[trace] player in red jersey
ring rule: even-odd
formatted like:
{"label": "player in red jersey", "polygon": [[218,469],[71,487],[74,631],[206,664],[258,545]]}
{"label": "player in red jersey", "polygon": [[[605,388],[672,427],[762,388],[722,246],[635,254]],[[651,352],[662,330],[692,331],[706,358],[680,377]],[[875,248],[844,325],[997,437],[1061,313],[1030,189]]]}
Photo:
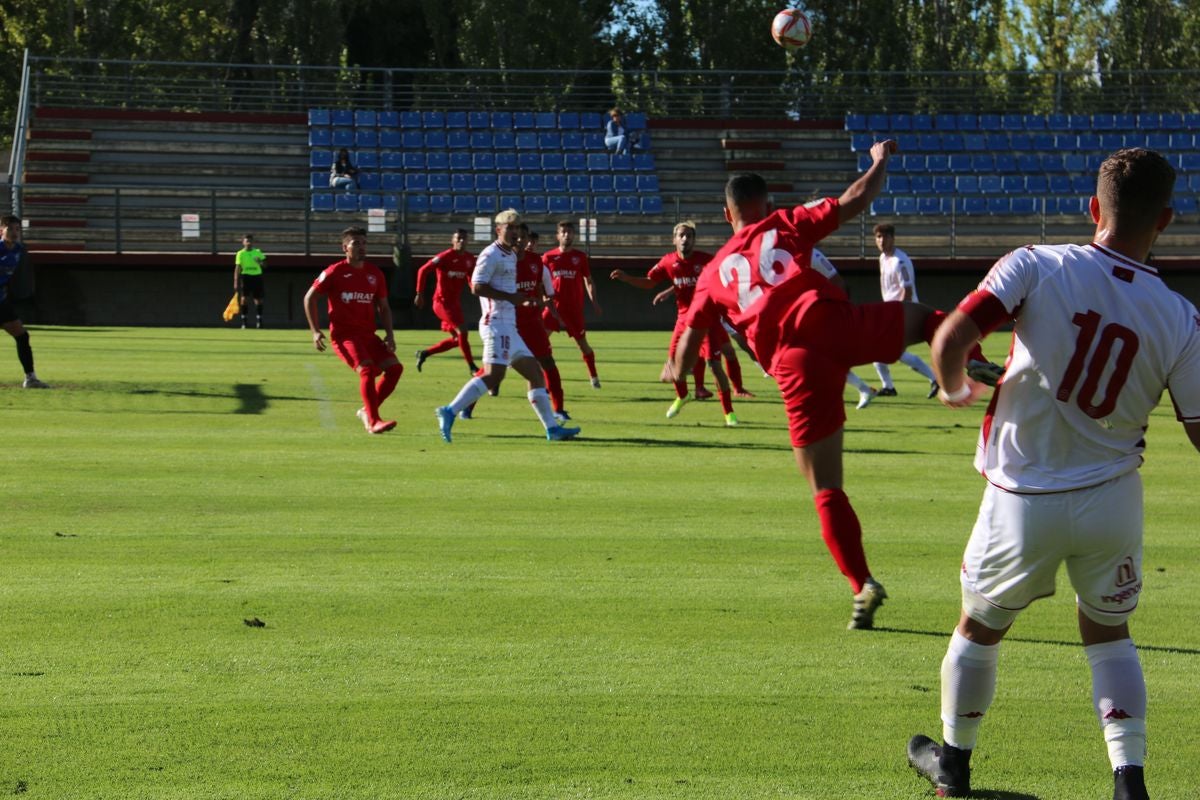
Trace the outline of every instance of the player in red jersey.
{"label": "player in red jersey", "polygon": [[725,214],[735,234],[706,267],[698,282],[673,365],[676,375],[686,374],[693,364],[706,334],[724,315],[745,336],[762,366],[776,379],[784,399],[796,462],[812,491],[824,541],[855,594],[850,628],[872,628],[875,612],[887,596],[882,585],[872,577],[863,548],[861,525],[843,489],[842,445],[845,416],[842,397],[848,368],[876,361],[893,362],[907,345],[929,340],[945,314],[919,304],[892,302],[853,306],[844,292],[811,266],[812,246],[865,209],[883,186],[888,158],[896,150],[894,141],[882,141],[871,146],[872,166],[837,199],[827,198],[811,205],[771,211],[766,182],[757,174],[735,175],[726,186]]}
{"label": "player in red jersey", "polygon": [[570,416],[565,410],[561,377],[552,353],[552,349],[543,319],[543,312],[557,317],[557,311],[551,301],[554,296],[553,279],[536,250],[538,235],[530,230],[527,224],[521,223],[519,227],[520,237],[518,244],[517,281],[517,293],[536,300],[536,304],[516,306],[517,331],[535,358],[540,363],[556,416],[560,422],[570,420]]}
{"label": "player in red jersey", "polygon": [[[335,353],[360,375],[360,390],[364,405],[356,413],[369,433],[378,434],[393,429],[397,422],[380,419],[379,406],[390,396],[402,374],[403,367],[396,358],[392,318],[387,299],[386,281],[382,272],[373,264],[365,260],[367,242],[365,229],[351,226],[342,232],[342,249],[347,258],[330,266],[318,276],[304,297],[304,309],[316,350],[325,351],[325,338],[319,324],[318,295],[326,295],[330,330],[330,342]],[[376,317],[386,333],[381,341],[376,333]]]}
{"label": "player in red jersey", "polygon": [[583,309],[584,288],[596,313],[601,313],[587,255],[573,248],[575,229],[574,222],[561,220],[557,225],[557,239],[559,247],[544,254],[543,262],[551,272],[555,293],[555,307],[562,322],[546,310],[542,317],[548,332],[564,331],[576,341],[588,370],[592,387],[599,390],[600,384],[595,364],[595,355],[587,340]]}
{"label": "player in red jersey", "polygon": [[421,372],[424,363],[431,356],[459,346],[471,373],[477,372],[460,303],[461,294],[466,287],[475,264],[475,257],[465,249],[468,232],[460,228],[452,235],[451,248],[440,252],[420,267],[417,274],[414,304],[418,309],[424,306],[424,288],[432,272],[436,284],[433,296],[433,311],[441,321],[441,328],[450,336],[430,347],[416,352],[417,368]]}
{"label": "player in red jersey", "polygon": [[[712,256],[706,252],[694,250],[696,232],[694,223],[686,221],[677,224],[673,231],[674,251],[663,256],[644,278],[631,277],[619,269],[611,271],[610,278],[644,289],[653,289],[664,281],[671,281],[677,306],[677,317],[669,348],[669,358],[674,359],[678,341],[686,326],[685,320],[697,279]],[[699,398],[704,362],[708,363],[718,384],[722,412],[727,426],[737,426],[737,419],[732,406],[732,388],[720,362],[721,347],[729,345],[729,338],[720,325],[711,327],[703,343],[693,373]],[[689,397],[686,376],[681,376],[673,381],[677,396],[666,413],[667,418],[675,417]]]}

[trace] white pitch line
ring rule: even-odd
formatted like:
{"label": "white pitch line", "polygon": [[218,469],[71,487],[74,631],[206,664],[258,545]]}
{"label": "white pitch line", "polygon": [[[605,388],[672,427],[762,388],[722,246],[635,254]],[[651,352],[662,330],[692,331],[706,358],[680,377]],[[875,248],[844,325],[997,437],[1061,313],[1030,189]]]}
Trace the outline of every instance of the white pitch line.
{"label": "white pitch line", "polygon": [[329,393],[316,367],[311,364],[304,364],[310,375],[310,380],[314,395],[318,403],[318,415],[321,427],[327,429],[334,429],[338,427]]}

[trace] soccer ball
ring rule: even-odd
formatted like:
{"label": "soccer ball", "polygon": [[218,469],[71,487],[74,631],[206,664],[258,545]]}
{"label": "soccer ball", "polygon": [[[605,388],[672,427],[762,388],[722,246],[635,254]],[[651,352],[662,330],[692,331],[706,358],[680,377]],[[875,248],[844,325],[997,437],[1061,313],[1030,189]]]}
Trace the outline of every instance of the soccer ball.
{"label": "soccer ball", "polygon": [[805,46],[812,37],[812,27],[811,22],[805,13],[799,9],[790,8],[780,11],[774,18],[771,28],[771,34],[776,43],[790,51]]}

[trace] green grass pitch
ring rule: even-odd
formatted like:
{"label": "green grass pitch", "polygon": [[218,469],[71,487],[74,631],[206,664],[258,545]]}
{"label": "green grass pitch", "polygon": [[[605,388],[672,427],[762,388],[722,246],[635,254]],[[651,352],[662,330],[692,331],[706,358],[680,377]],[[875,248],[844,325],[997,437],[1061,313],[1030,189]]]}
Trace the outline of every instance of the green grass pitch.
{"label": "green grass pitch", "polygon": [[[958,564],[983,486],[970,465],[981,408],[955,413],[925,399],[926,383],[901,365],[894,368],[901,394],[856,412],[847,390],[846,487],[861,517],[873,570],[891,594],[872,632],[849,632],[850,591],[821,544],[814,511],[792,461],[781,404],[770,382],[743,360],[756,399],[735,403],[742,427],[725,429],[716,400],[688,405],[675,421],[663,418],[673,394],[656,381],[669,333],[593,333],[604,388],[592,390],[572,342],[554,338],[571,412],[584,434],[574,443],[547,443],[516,379],[456,426],[453,445],[440,441],[432,409],[452,399],[468,374],[457,352],[436,356],[417,374],[411,352],[440,338],[437,331],[399,333],[399,350],[408,368],[384,414],[400,422],[394,433],[368,437],[355,417],[358,382],[333,355],[313,352],[306,331],[34,328],[32,342],[48,392],[22,391],[13,351],[4,349],[0,404],[5,434],[0,555],[0,793],[37,798],[688,798],[928,798],[932,791],[905,766],[904,743],[916,731],[938,736],[938,670],[958,610]],[[1146,589],[1133,625],[1150,692],[1148,783],[1156,800],[1190,800],[1200,795],[1200,659],[1196,455],[1164,403],[1148,433]],[[1111,796],[1109,771],[1065,575],[1058,594],[1025,613],[1002,648],[999,690],[975,755],[974,783],[984,798],[1066,800]],[[985,349],[999,356],[1007,345],[996,336]]]}

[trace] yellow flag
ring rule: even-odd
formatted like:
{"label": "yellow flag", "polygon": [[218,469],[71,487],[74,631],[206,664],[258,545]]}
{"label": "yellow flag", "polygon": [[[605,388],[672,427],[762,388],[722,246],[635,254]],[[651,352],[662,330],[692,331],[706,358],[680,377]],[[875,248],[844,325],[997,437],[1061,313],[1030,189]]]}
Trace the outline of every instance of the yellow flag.
{"label": "yellow flag", "polygon": [[225,322],[231,321],[238,315],[240,308],[238,300],[238,294],[235,293],[227,305],[223,313],[223,318]]}

